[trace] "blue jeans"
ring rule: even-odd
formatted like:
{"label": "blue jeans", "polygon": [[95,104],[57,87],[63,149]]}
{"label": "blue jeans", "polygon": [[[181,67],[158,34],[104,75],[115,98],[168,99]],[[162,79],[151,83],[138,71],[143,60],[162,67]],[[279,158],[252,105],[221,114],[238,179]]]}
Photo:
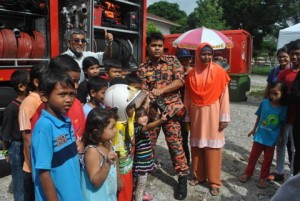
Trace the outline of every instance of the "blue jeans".
{"label": "blue jeans", "polygon": [[293,133],[293,125],[291,124],[286,124],[284,130],[280,135],[279,139],[277,143],[276,152],[276,165],[275,172],[278,174],[284,174],[284,169],[286,150],[286,146],[289,138],[290,138],[291,144],[291,146],[292,160],[290,165],[291,173],[293,173],[293,163],[295,151]]}
{"label": "blue jeans", "polygon": [[23,153],[23,143],[21,142],[16,141],[12,141],[10,148],[8,150],[8,154],[10,159],[10,163],[12,171],[11,175],[12,175],[13,190],[14,200],[17,201],[24,201],[24,197],[23,184],[24,180],[23,167],[23,160],[24,162]]}

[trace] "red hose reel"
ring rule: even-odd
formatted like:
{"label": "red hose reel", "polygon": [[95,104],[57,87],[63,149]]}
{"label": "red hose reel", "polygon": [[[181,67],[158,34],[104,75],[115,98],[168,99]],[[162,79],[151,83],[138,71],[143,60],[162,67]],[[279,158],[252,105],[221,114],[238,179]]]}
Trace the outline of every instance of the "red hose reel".
{"label": "red hose reel", "polygon": [[[9,29],[1,29],[0,32],[0,58],[4,58],[13,59],[17,58],[20,59],[27,59],[31,58],[35,59],[39,59],[44,57],[46,48],[46,41],[44,35],[40,32],[35,30],[31,32],[33,33],[19,32],[17,35],[13,30]],[[2,60],[1,64],[7,65],[13,63],[13,61],[7,61],[3,62]],[[18,64],[26,64],[29,62],[27,61],[19,61]],[[30,62],[33,63],[37,63],[35,62]]]}

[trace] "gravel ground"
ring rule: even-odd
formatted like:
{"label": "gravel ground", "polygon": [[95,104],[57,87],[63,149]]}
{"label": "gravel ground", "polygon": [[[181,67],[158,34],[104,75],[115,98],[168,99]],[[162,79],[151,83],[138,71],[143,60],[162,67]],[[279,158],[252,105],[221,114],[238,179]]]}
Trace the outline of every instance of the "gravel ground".
{"label": "gravel ground", "polygon": [[[260,189],[255,185],[257,185],[260,169],[260,165],[257,165],[254,175],[247,183],[239,183],[238,178],[244,171],[247,163],[252,142],[252,139],[247,137],[248,132],[252,129],[256,118],[254,114],[261,99],[262,98],[248,97],[247,102],[231,103],[231,122],[226,130],[226,144],[223,153],[222,179],[223,185],[219,196],[213,197],[209,194],[208,187],[207,185],[188,186],[188,197],[184,200],[193,201],[262,201],[269,200],[276,191],[280,185],[280,183],[270,183],[270,186],[266,189]],[[176,186],[177,177],[173,169],[163,134],[161,134],[156,149],[157,157],[162,163],[161,169],[155,170],[148,178],[147,191],[154,195],[153,201],[170,201],[175,200],[173,197],[174,189]],[[7,174],[8,170],[4,171],[5,166],[2,160],[0,166],[0,200],[2,201],[6,200],[11,201],[13,200],[11,193],[11,176]],[[251,90],[263,89],[266,83],[266,76],[251,76]],[[286,166],[286,175],[288,170],[288,166]],[[274,168],[274,161],[271,170]]]}

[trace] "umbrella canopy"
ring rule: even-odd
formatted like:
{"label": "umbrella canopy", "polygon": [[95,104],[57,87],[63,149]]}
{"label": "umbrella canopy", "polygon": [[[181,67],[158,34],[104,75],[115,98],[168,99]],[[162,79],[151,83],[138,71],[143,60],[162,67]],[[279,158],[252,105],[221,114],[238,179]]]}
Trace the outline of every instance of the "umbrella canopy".
{"label": "umbrella canopy", "polygon": [[173,46],[175,47],[188,49],[192,50],[196,50],[197,46],[201,43],[206,42],[213,46],[213,49],[217,50],[218,49],[230,48],[233,47],[233,43],[229,38],[219,31],[202,27],[204,28],[199,28],[188,31],[184,33],[173,42]]}

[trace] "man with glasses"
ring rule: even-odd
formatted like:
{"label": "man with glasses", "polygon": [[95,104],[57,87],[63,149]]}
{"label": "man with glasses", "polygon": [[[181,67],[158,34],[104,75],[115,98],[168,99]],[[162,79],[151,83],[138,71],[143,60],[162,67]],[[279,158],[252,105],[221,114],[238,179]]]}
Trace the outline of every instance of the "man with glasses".
{"label": "man with glasses", "polygon": [[[112,47],[113,35],[105,30],[105,48],[104,52],[97,52],[85,51],[87,41],[86,38],[86,33],[81,29],[75,28],[70,31],[69,37],[67,42],[68,50],[62,54],[67,54],[73,57],[75,61],[79,64],[80,68],[82,69],[82,62],[85,58],[90,56],[94,57],[98,59],[101,65],[106,58],[111,58],[112,54]],[[82,70],[81,74],[80,79],[81,83],[84,79],[84,74]]]}

